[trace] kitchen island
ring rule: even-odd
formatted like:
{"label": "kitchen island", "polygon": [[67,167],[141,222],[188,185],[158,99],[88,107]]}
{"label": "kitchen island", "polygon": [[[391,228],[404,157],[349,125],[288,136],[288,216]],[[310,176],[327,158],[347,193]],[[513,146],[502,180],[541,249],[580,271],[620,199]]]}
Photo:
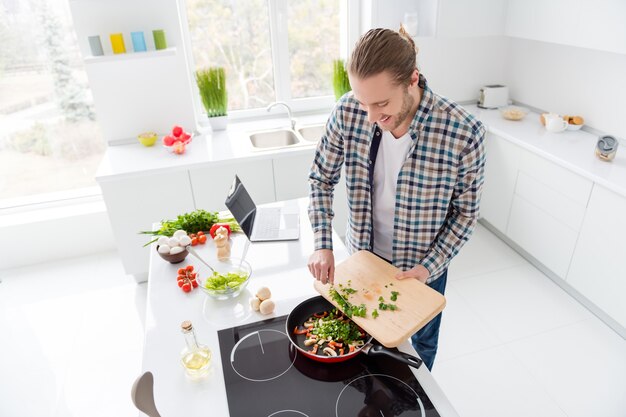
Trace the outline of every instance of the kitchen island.
{"label": "kitchen island", "polygon": [[[229,416],[229,408],[221,355],[231,352],[220,353],[218,331],[287,315],[301,301],[317,295],[306,263],[313,249],[313,236],[306,211],[308,200],[301,199],[271,204],[278,205],[298,206],[300,213],[301,238],[295,241],[251,243],[245,259],[253,266],[250,283],[240,296],[232,300],[220,301],[211,299],[198,288],[186,294],[176,284],[177,268],[191,264],[205,277],[209,269],[190,255],[181,264],[169,264],[160,258],[155,249],[151,248],[146,319],[146,329],[142,369],[153,373],[155,381],[155,396],[157,407],[163,417],[184,416]],[[197,380],[187,377],[180,363],[180,353],[184,346],[184,339],[179,326],[183,320],[191,320],[199,342],[208,346],[212,352],[211,368],[207,377]],[[419,370],[410,369],[428,397],[425,401],[432,402],[440,416],[453,417],[458,415],[454,410],[426,367],[422,366]],[[249,300],[260,286],[270,287],[276,306],[275,312],[266,316],[250,309]],[[242,234],[232,234],[232,257],[239,257],[244,249],[247,238]],[[203,246],[195,246],[205,261],[210,263],[215,260],[215,248],[210,240]],[[340,262],[349,255],[338,236],[333,234],[335,261]],[[403,352],[417,355],[407,340],[398,349]],[[276,411],[279,415],[307,415],[300,412],[288,412],[277,404]],[[250,416],[259,414],[254,403],[247,404]]]}

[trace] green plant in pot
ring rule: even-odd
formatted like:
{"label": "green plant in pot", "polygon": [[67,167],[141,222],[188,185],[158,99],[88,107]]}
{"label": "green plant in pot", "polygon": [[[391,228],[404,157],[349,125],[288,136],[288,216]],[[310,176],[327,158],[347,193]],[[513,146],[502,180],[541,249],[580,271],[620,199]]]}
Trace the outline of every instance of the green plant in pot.
{"label": "green plant in pot", "polygon": [[207,113],[208,118],[213,130],[222,130],[226,128],[227,120],[227,95],[225,70],[221,67],[211,67],[196,71],[196,80],[203,105]]}
{"label": "green plant in pot", "polygon": [[337,100],[345,94],[346,92],[351,91],[351,88],[347,72],[345,67],[345,63],[342,59],[338,59],[333,61],[333,83],[334,93]]}

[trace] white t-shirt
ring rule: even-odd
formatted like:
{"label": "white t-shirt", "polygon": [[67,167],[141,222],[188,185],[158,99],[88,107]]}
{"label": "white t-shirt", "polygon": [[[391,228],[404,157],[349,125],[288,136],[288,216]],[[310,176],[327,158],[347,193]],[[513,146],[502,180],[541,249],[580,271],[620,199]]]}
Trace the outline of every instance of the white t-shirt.
{"label": "white t-shirt", "polygon": [[401,168],[407,157],[412,141],[408,133],[397,139],[388,131],[383,131],[382,137],[376,158],[374,171],[373,216],[374,242],[374,252],[379,255],[391,261],[393,240],[397,180]]}

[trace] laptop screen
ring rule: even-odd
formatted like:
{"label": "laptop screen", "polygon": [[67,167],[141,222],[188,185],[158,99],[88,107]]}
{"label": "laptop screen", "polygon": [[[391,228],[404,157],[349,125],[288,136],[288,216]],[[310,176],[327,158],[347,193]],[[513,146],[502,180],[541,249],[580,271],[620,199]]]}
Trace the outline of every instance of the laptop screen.
{"label": "laptop screen", "polygon": [[225,204],[241,227],[246,236],[250,239],[254,222],[254,218],[256,213],[256,206],[249,194],[237,176],[236,176],[226,199]]}

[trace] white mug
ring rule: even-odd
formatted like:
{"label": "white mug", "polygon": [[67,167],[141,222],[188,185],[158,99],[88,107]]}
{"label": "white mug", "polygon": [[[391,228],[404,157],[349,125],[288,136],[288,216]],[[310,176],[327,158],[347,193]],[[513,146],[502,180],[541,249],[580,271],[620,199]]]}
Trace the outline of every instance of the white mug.
{"label": "white mug", "polygon": [[545,121],[545,126],[547,131],[554,133],[562,132],[566,130],[568,125],[567,121],[566,121],[561,117],[557,114],[550,113],[544,115]]}

